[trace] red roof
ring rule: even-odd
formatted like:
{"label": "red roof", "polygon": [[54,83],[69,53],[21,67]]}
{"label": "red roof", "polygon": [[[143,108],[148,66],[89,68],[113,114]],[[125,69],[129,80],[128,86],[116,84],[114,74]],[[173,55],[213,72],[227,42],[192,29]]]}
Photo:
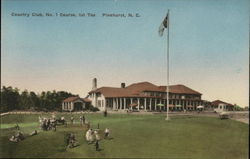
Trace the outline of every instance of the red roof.
{"label": "red roof", "polygon": [[211,102],[212,105],[217,106],[220,104],[227,104],[225,105],[234,106],[232,104],[224,102],[225,101],[218,100],[214,100],[216,101]]}
{"label": "red roof", "polygon": [[[162,92],[166,92],[166,86],[157,86],[149,82],[141,82],[139,83],[135,83],[128,86],[124,88],[108,87],[104,87],[98,88],[89,92],[90,93],[94,92],[97,93],[102,93],[106,98],[113,97],[150,97],[143,94],[141,93],[145,91]],[[172,85],[170,86],[169,87],[169,91],[170,93],[185,94],[196,94],[200,95],[202,94],[198,92],[187,87],[183,85]],[[160,96],[159,98],[161,98]]]}
{"label": "red roof", "polygon": [[90,102],[92,101],[86,98],[82,98],[75,96],[73,97],[69,97],[63,100],[63,102],[71,102],[75,101],[79,99],[83,101],[84,102]]}
{"label": "red roof", "polygon": [[187,87],[183,85],[172,85],[171,87],[170,85],[169,92],[172,93],[187,94],[194,94],[201,95],[201,93],[199,93],[199,92]]}
{"label": "red roof", "polygon": [[80,98],[83,100],[87,103],[90,103],[92,101],[90,99],[86,98]]}

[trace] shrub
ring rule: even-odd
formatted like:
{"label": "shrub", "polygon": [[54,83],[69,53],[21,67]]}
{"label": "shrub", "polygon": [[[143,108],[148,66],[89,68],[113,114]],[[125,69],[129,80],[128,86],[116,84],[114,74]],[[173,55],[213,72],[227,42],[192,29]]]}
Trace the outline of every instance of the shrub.
{"label": "shrub", "polygon": [[95,112],[100,110],[98,108],[93,106],[94,105],[90,105],[89,108],[89,110]]}

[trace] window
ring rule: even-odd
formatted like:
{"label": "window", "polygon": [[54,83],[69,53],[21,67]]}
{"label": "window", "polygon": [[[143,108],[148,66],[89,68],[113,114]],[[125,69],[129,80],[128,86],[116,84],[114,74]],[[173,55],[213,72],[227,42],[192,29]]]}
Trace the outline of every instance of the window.
{"label": "window", "polygon": [[98,100],[97,105],[99,107],[101,107],[101,100]]}

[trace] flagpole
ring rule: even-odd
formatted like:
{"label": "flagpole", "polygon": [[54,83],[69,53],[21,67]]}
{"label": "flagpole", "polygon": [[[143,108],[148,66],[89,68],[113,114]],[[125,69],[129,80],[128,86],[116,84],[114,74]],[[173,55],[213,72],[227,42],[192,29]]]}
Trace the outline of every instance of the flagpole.
{"label": "flagpole", "polygon": [[167,12],[168,17],[167,28],[168,32],[167,33],[167,110],[166,119],[164,120],[169,120],[169,113],[168,115],[169,111],[169,27],[170,19],[169,8],[168,10],[168,14]]}

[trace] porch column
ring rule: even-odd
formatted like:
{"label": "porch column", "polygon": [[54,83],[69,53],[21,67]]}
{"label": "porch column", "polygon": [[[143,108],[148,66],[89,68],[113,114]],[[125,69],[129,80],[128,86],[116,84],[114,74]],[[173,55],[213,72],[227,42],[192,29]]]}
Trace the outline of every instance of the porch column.
{"label": "porch column", "polygon": [[120,111],[122,108],[122,98],[120,98]]}
{"label": "porch column", "polygon": [[82,105],[82,111],[85,107],[86,109],[86,105],[85,101]]}
{"label": "porch column", "polygon": [[188,108],[187,109],[188,104],[188,101],[186,99],[186,111]]}
{"label": "porch column", "polygon": [[166,100],[163,100],[164,108],[165,111],[166,109]]}
{"label": "porch column", "polygon": [[155,109],[156,111],[157,99],[157,98],[155,98]]}
{"label": "porch column", "polygon": [[[130,98],[130,104],[134,103],[133,102],[133,98]],[[131,111],[132,110],[132,106],[130,106]]]}
{"label": "porch column", "polygon": [[138,112],[139,110],[140,104],[140,100],[141,99],[137,98],[138,108]]}
{"label": "porch column", "polygon": [[116,98],[116,102],[115,105],[117,111],[119,105],[118,98]]}
{"label": "porch column", "polygon": [[124,111],[126,108],[126,98],[124,98]]}
{"label": "porch column", "polygon": [[146,112],[146,106],[147,102],[146,104],[146,98],[144,98],[144,109]]}
{"label": "porch column", "polygon": [[116,99],[112,98],[113,102],[113,108],[112,108],[114,111],[115,107],[115,100]]}
{"label": "porch column", "polygon": [[[162,104],[162,99],[160,99],[160,104]],[[160,110],[162,110],[162,106],[160,106]]]}
{"label": "porch column", "polygon": [[182,100],[181,103],[182,101],[182,110],[184,110],[184,102],[186,101]]}
{"label": "porch column", "polygon": [[150,102],[149,107],[150,105],[150,112],[152,109],[152,98],[150,98]]}
{"label": "porch column", "polygon": [[73,109],[74,105],[73,107],[73,102],[71,102],[71,107],[70,111],[72,111],[74,108]]}

